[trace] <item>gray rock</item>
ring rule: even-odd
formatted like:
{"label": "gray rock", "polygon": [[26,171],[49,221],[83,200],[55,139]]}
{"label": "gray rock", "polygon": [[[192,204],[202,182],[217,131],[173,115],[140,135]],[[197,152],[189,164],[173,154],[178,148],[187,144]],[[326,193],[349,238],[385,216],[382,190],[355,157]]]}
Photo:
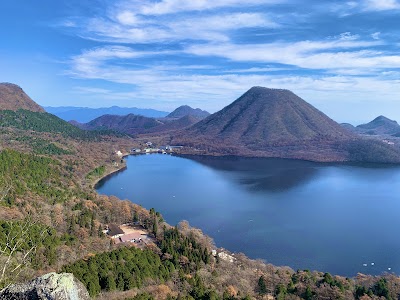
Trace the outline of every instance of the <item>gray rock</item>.
{"label": "gray rock", "polygon": [[73,275],[69,273],[59,274],[52,272],[37,278],[27,283],[14,284],[0,291],[0,300],[86,300],[90,299],[88,292],[82,283],[76,279],[75,279]]}

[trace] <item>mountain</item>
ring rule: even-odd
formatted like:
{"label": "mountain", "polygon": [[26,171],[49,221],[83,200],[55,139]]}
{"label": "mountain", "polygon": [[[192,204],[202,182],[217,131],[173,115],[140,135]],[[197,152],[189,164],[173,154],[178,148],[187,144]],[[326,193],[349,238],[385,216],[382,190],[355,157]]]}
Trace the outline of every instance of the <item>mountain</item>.
{"label": "mountain", "polygon": [[210,116],[196,124],[187,131],[196,135],[213,136],[223,140],[239,143],[252,147],[258,147],[272,144],[277,145],[292,144],[301,141],[312,141],[344,139],[351,138],[352,134],[344,129],[338,124],[321,112],[288,90],[276,89],[269,89],[261,87],[253,87],[238,99],[231,104],[220,111]]}
{"label": "mountain", "polygon": [[176,109],[168,115],[165,117],[170,118],[180,118],[186,116],[191,116],[201,119],[208,117],[210,114],[209,112],[202,110],[198,108],[194,109],[191,107],[187,105],[182,105],[184,106],[181,106]]}
{"label": "mountain", "polygon": [[379,116],[367,124],[358,125],[356,128],[359,132],[373,135],[388,134],[396,134],[400,132],[400,126],[396,121],[388,119],[387,117],[383,116]]}
{"label": "mountain", "polygon": [[130,108],[113,106],[106,108],[97,108],[75,107],[44,107],[46,111],[55,115],[67,121],[74,120],[80,123],[86,123],[99,117],[106,114],[111,115],[125,115],[132,114],[139,115],[147,117],[159,118],[167,116],[169,112],[160,111],[152,109]]}
{"label": "mountain", "polygon": [[0,83],[0,110],[11,110],[15,111],[21,109],[27,110],[35,112],[44,112],[44,109],[36,103],[24,92],[22,88],[17,85],[10,83]]}
{"label": "mountain", "polygon": [[[45,110],[35,102],[17,85],[9,83],[0,83],[0,127],[22,131],[18,134],[25,134],[25,131],[30,131],[38,133],[45,133],[60,134],[66,137],[77,139],[95,139],[104,134],[114,134],[113,132],[105,131],[88,132],[80,129],[52,114],[45,112]],[[21,137],[17,137],[17,139],[21,139]]]}
{"label": "mountain", "polygon": [[263,157],[274,157],[322,161],[353,161],[400,162],[400,150],[379,140],[365,140],[338,124],[323,113],[290,91],[281,89],[270,89],[262,87],[253,87],[230,105],[204,119],[190,127],[174,135],[171,143],[183,145],[188,149],[195,149],[196,153],[201,153],[213,155],[229,155]]}
{"label": "mountain", "polygon": [[351,124],[349,123],[340,123],[341,126],[346,129],[352,132],[358,132],[357,128]]}
{"label": "mountain", "polygon": [[159,121],[163,121],[164,123],[152,128],[148,130],[146,130],[146,132],[151,133],[160,133],[170,131],[180,130],[188,127],[200,121],[202,119],[191,115],[187,115],[178,119],[168,120],[168,118],[163,119],[159,119]]}
{"label": "mountain", "polygon": [[88,130],[109,129],[128,134],[133,135],[145,132],[148,129],[158,126],[162,123],[156,119],[133,114],[129,114],[125,116],[113,115],[104,115],[97,118],[85,124],[82,124],[78,127]]}
{"label": "mountain", "polygon": [[162,118],[160,119],[151,118],[133,114],[129,114],[125,116],[111,115],[104,115],[93,120],[85,124],[82,124],[75,121],[70,121],[70,123],[82,129],[91,130],[104,130],[106,129],[128,134],[132,135],[148,133],[159,133],[181,129],[183,129],[196,123],[201,120],[193,116],[187,115],[181,118],[177,119]]}

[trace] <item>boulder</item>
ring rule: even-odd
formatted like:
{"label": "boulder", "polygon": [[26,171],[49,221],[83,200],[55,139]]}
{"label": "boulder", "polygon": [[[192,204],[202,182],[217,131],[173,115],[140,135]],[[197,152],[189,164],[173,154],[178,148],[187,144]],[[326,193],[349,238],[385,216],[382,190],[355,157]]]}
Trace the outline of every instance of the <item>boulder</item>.
{"label": "boulder", "polygon": [[90,299],[89,295],[84,285],[73,276],[73,274],[67,273],[58,274],[53,272],[54,273],[49,273],[26,283],[13,284],[7,288],[0,291],[0,300],[73,300],[86,300]]}

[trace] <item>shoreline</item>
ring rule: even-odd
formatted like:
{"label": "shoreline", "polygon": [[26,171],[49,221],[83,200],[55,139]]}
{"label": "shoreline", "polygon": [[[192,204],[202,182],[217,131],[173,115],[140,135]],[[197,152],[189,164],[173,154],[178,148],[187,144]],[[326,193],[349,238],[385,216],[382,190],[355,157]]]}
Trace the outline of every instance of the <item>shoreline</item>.
{"label": "shoreline", "polygon": [[[90,184],[93,189],[97,192],[96,190],[99,183],[101,181],[117,173],[126,169],[127,167],[127,165],[125,161],[121,166],[115,167],[114,168],[114,169],[107,170],[103,175],[97,178],[93,181]],[[120,158],[123,159],[129,156],[131,154],[125,154]]]}

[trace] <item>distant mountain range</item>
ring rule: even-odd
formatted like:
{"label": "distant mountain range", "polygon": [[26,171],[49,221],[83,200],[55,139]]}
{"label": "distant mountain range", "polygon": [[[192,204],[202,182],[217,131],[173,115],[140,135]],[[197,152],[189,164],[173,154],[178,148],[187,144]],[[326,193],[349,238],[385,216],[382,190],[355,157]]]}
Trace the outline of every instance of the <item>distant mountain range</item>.
{"label": "distant mountain range", "polygon": [[86,123],[99,117],[105,115],[124,115],[133,114],[147,117],[160,118],[168,116],[168,112],[160,111],[152,109],[132,108],[121,107],[115,106],[105,108],[98,108],[76,107],[43,107],[46,111],[55,115],[66,121],[74,120],[80,123]]}
{"label": "distant mountain range", "polygon": [[180,118],[186,116],[192,116],[199,119],[203,119],[209,116],[211,114],[210,113],[204,110],[202,110],[198,108],[195,109],[187,105],[184,105],[179,107],[165,117],[170,118]]}
{"label": "distant mountain range", "polygon": [[29,110],[35,112],[44,112],[45,110],[30,98],[22,89],[22,88],[17,85],[10,83],[0,83],[0,110],[11,110],[16,111],[14,110],[22,109]]}

